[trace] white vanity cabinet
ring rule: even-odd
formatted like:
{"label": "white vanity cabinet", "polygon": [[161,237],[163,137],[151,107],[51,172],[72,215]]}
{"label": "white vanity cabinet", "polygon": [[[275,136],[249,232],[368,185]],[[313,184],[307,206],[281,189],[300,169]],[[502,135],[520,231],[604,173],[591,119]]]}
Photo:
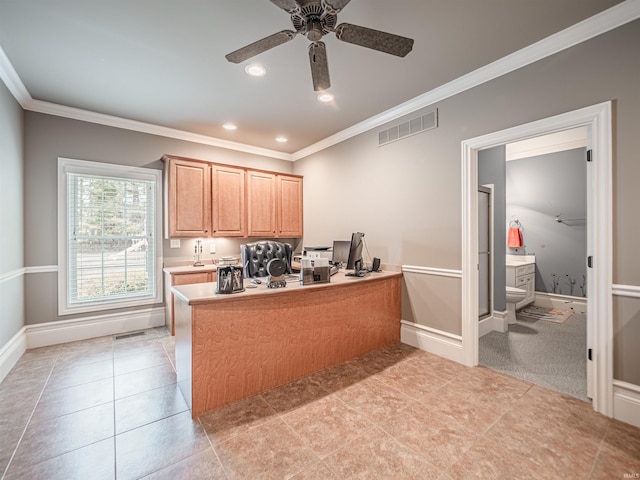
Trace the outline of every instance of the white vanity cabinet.
{"label": "white vanity cabinet", "polygon": [[506,265],[506,286],[518,288],[526,291],[527,294],[524,300],[516,304],[516,309],[519,309],[534,302],[535,296],[535,262],[511,261],[507,260]]}

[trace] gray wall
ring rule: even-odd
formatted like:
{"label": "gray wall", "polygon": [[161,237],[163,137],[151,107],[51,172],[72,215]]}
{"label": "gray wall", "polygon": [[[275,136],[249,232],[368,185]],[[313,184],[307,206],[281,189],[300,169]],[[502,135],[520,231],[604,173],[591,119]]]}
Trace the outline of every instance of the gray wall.
{"label": "gray wall", "polygon": [[[587,212],[586,173],[586,149],[581,148],[506,162],[506,219],[518,218],[522,225],[523,237],[523,248],[507,250],[512,254],[532,254],[536,256],[536,291],[586,297],[586,256],[587,252],[586,219]],[[554,221],[558,213],[567,223],[561,223]]]}
{"label": "gray wall", "polygon": [[23,197],[24,176],[23,165],[23,111],[2,82],[0,84],[0,232],[0,350],[24,325],[24,285],[21,270],[24,266],[24,220]]}
{"label": "gray wall", "polygon": [[[62,157],[159,169],[163,169],[163,162],[159,160],[165,153],[228,164],[291,173],[293,168],[291,162],[284,161],[141,133],[42,114],[25,112],[25,229],[27,233],[24,238],[25,266],[57,266],[57,158]],[[71,318],[74,316],[59,317],[57,313],[57,272],[28,274],[25,281],[25,295],[26,299],[25,324],[35,324]],[[165,263],[175,260],[191,260],[195,240],[183,240],[180,249],[170,249],[166,239],[163,243],[163,254]],[[216,256],[238,254],[240,240],[216,239]],[[205,254],[206,260],[212,256]]]}
{"label": "gray wall", "polygon": [[[305,244],[323,244],[357,230],[365,232],[370,253],[388,263],[460,270],[461,266],[461,144],[463,140],[610,100],[614,102],[613,135],[615,146],[613,162],[614,248],[613,281],[617,284],[640,286],[640,258],[637,254],[637,239],[640,235],[640,220],[636,212],[640,197],[637,181],[640,176],[640,163],[637,158],[640,117],[640,64],[636,47],[640,44],[640,20],[634,22],[438,103],[440,127],[382,147],[377,147],[377,132],[420,114],[414,114],[353,138],[296,162],[293,172],[305,175]],[[404,305],[403,316],[420,324],[455,334],[461,334],[461,285],[459,279],[422,275],[429,280],[420,282],[413,273],[404,277],[413,286]],[[640,299],[624,298],[625,308],[617,308],[613,323],[616,340],[614,374],[616,379],[640,385],[640,349],[627,349],[621,339],[640,338]]]}

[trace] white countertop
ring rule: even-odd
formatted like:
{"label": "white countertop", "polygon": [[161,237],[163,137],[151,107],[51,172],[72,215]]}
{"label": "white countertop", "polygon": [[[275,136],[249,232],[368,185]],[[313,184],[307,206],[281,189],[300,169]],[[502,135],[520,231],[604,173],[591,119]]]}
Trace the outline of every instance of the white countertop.
{"label": "white countertop", "polygon": [[171,274],[190,273],[196,273],[203,272],[216,271],[218,265],[212,264],[204,264],[206,265],[195,267],[191,265],[167,267],[163,268],[163,272]]}
{"label": "white countertop", "polygon": [[524,265],[535,264],[535,255],[506,255],[506,266],[511,267],[516,267]]}
{"label": "white countertop", "polygon": [[254,288],[248,287],[251,283],[251,279],[244,279],[245,290],[239,293],[227,294],[215,294],[216,282],[174,286],[170,289],[175,296],[191,305],[210,303],[214,301],[228,301],[260,295],[275,295],[296,292],[300,293],[306,291],[318,289],[335,287],[339,285],[344,286],[355,283],[369,282],[402,275],[400,272],[391,271],[375,272],[370,273],[365,277],[346,277],[341,271],[331,277],[331,282],[327,283],[307,285],[300,285],[297,275],[291,276],[285,288],[268,288],[266,284],[266,277],[259,279],[263,282]]}

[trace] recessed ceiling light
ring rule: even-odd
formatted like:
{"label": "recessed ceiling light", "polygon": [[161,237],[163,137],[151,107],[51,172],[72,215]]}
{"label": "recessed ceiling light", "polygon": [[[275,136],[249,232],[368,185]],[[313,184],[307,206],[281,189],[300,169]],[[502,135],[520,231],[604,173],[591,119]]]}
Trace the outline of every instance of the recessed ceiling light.
{"label": "recessed ceiling light", "polygon": [[227,122],[228,123],[223,124],[223,128],[230,131],[237,130],[238,127],[235,124]]}
{"label": "recessed ceiling light", "polygon": [[327,92],[323,92],[317,95],[318,102],[319,101],[325,103],[333,101],[335,97],[334,96],[333,94]]}
{"label": "recessed ceiling light", "polygon": [[250,64],[245,67],[245,71],[248,75],[258,77],[264,76],[266,73],[266,69],[262,65],[253,63],[255,64]]}
{"label": "recessed ceiling light", "polygon": [[280,143],[284,143],[287,142],[287,138],[283,136],[279,136],[278,138],[277,136],[275,140]]}

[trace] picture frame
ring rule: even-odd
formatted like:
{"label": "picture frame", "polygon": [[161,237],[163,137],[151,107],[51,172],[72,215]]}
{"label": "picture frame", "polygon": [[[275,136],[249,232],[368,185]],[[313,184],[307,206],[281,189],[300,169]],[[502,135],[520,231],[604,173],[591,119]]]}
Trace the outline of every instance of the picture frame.
{"label": "picture frame", "polygon": [[217,272],[217,285],[215,293],[220,294],[228,294],[239,293],[245,290],[244,287],[244,275],[242,267],[232,266],[226,266],[224,267],[218,267]]}

